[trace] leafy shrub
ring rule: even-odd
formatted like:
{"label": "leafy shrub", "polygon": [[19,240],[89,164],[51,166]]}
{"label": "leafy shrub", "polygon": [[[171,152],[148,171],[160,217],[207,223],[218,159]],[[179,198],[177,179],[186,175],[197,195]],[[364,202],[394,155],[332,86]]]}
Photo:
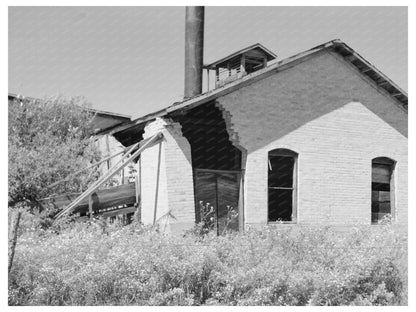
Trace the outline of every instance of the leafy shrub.
{"label": "leafy shrub", "polygon": [[27,232],[22,235],[17,246],[15,264],[9,276],[9,305],[400,305],[407,304],[407,235],[392,225],[369,227],[344,232],[325,227],[265,227],[259,230],[249,229],[243,233],[229,233],[223,236],[208,234],[203,236],[187,235],[183,237],[166,235],[150,227],[144,227],[136,223],[125,227],[110,225],[103,231],[101,225],[95,222],[75,223],[71,227],[56,234],[47,230]]}

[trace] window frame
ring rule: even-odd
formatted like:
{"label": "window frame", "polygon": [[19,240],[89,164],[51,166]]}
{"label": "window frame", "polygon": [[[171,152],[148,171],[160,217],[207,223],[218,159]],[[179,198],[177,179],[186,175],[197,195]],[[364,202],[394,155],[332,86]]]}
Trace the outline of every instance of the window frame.
{"label": "window frame", "polygon": [[371,196],[370,217],[370,221],[371,225],[380,225],[384,224],[379,222],[382,219],[378,219],[376,223],[372,221],[373,217],[372,203],[373,203],[372,197],[373,187],[372,188],[373,180],[373,164],[386,165],[390,165],[390,179],[389,183],[390,191],[389,190],[390,198],[390,213],[392,221],[394,221],[396,217],[396,193],[395,182],[396,168],[397,162],[393,159],[389,157],[383,156],[378,156],[380,157],[375,157],[371,159]]}
{"label": "window frame", "polygon": [[[296,224],[298,221],[298,211],[297,207],[298,193],[298,160],[299,154],[292,150],[285,148],[275,148],[277,149],[270,150],[267,155],[267,169],[269,166],[270,156],[279,156],[292,157],[294,160],[293,168],[292,185],[292,212],[290,221],[269,221],[269,213],[270,209],[269,202],[269,192],[271,188],[277,188],[275,187],[269,187],[269,176],[267,173],[267,224]],[[280,189],[287,189],[289,188],[283,187]]]}

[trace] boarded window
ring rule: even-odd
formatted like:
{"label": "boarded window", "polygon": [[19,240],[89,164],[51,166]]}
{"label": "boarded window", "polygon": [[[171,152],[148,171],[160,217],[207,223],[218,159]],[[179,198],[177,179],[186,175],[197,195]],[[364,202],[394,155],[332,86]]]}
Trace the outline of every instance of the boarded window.
{"label": "boarded window", "polygon": [[372,160],[372,191],[371,222],[375,224],[379,223],[386,215],[390,215],[392,211],[392,207],[394,202],[393,197],[394,193],[393,181],[394,161],[388,158],[383,157],[379,157]]}
{"label": "boarded window", "polygon": [[268,222],[285,221],[295,221],[296,211],[296,178],[295,174],[296,170],[296,166],[297,154],[292,151],[284,149],[278,149],[269,152],[268,159]]}

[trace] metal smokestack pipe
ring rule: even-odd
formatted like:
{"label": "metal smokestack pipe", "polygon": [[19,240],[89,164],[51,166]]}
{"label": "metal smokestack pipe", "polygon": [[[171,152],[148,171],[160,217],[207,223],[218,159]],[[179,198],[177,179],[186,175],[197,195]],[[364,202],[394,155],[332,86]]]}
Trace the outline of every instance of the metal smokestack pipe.
{"label": "metal smokestack pipe", "polygon": [[203,59],[204,24],[204,7],[186,7],[185,52],[185,78],[184,95],[185,99],[193,97],[202,93],[202,81]]}

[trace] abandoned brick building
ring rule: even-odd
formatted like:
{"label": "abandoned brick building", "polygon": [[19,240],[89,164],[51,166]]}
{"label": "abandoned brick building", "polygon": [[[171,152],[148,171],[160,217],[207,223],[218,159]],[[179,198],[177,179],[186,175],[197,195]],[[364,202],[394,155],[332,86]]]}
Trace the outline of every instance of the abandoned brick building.
{"label": "abandoned brick building", "polygon": [[258,43],[204,67],[215,72],[215,88],[108,131],[126,147],[160,133],[163,137],[142,151],[138,163],[140,181],[141,221],[146,224],[159,223],[168,231],[178,232],[191,227],[200,220],[199,202],[208,203],[215,209],[218,230],[225,226],[228,206],[238,209],[238,218],[231,227],[242,229],[247,225],[261,225],[275,223],[337,225],[375,224],[386,214],[391,214],[396,223],[407,225],[407,94],[341,40],[335,40],[267,66],[267,62],[275,58],[274,54]]}
{"label": "abandoned brick building", "polygon": [[[334,40],[278,62],[276,55],[260,44],[256,44],[207,65],[202,66],[203,26],[203,9],[187,8],[185,60],[185,99],[161,110],[104,130],[100,134],[115,137],[126,149],[126,155],[104,176],[59,213],[57,217],[72,212],[91,213],[132,213],[136,210],[143,224],[159,224],[164,230],[176,233],[192,228],[201,218],[200,204],[213,207],[216,228],[219,234],[225,227],[242,230],[247,226],[260,226],[269,224],[328,225],[342,226],[378,224],[387,214],[397,223],[407,227],[408,171],[407,146],[408,96],[404,91],[341,40]],[[106,211],[110,204],[100,203],[91,199],[100,186],[117,172],[133,161],[137,169],[135,187],[126,186],[123,190],[133,189],[134,193],[123,204],[130,203],[126,209]],[[213,75],[206,80],[212,85],[202,94],[202,68]],[[228,216],[233,210],[239,214],[230,224]]]}

